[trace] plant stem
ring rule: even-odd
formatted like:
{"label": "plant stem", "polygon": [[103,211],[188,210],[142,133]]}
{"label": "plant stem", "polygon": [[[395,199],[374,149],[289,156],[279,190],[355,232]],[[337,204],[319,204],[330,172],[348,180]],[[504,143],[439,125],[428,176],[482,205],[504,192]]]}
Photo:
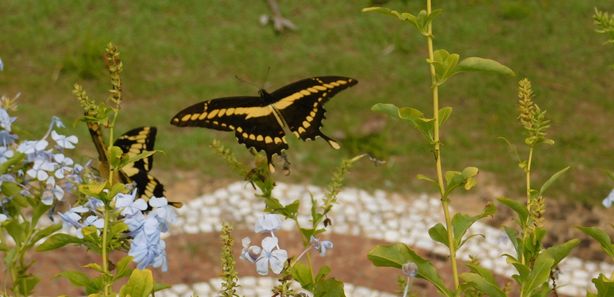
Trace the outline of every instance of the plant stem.
{"label": "plant stem", "polygon": [[[433,113],[434,117],[433,126],[433,143],[438,183],[448,238],[448,245],[453,275],[455,290],[458,290],[460,285],[457,266],[455,241],[449,208],[449,200],[447,196],[444,183],[442,165],[440,148],[439,117],[439,104],[438,85],[435,66],[431,63],[429,63],[430,71],[432,82],[431,86],[432,90],[433,106]],[[432,25],[430,22],[427,27],[427,41],[429,61],[433,61],[434,57],[433,42]],[[432,12],[431,0],[427,0],[427,13],[429,16]]]}
{"label": "plant stem", "polygon": [[[531,168],[533,152],[533,146],[529,146],[529,153],[525,170],[526,182],[526,187],[527,209],[530,214],[531,213]],[[523,228],[522,233],[522,237],[523,247],[526,240],[527,232],[526,228],[530,222],[530,215],[528,215],[525,223],[521,227]],[[524,249],[521,254],[521,263],[526,264]]]}
{"label": "plant stem", "polygon": [[109,289],[111,284],[106,282],[107,276],[109,274],[108,265],[108,253],[107,249],[109,217],[109,210],[105,204],[104,213],[104,225],[103,229],[102,248],[102,261],[103,275],[104,273],[103,279],[105,280],[104,289],[104,296],[109,296],[110,294]]}

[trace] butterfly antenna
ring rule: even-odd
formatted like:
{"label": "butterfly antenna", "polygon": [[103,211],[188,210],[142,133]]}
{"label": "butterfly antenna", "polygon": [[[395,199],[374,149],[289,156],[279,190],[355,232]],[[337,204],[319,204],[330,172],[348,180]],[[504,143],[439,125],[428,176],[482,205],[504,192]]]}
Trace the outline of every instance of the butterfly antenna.
{"label": "butterfly antenna", "polygon": [[261,89],[266,89],[266,86],[269,76],[271,70],[271,66],[269,66],[271,65],[267,66],[266,73],[265,71],[264,79],[261,86]]}
{"label": "butterfly antenna", "polygon": [[234,75],[235,79],[236,79],[241,82],[257,88],[260,89],[258,85],[246,79],[244,79],[238,76],[239,75]]}

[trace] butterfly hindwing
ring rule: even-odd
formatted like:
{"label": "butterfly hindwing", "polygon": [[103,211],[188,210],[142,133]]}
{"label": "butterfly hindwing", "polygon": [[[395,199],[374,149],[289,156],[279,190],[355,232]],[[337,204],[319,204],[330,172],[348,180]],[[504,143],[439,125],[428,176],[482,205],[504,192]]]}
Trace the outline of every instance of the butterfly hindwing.
{"label": "butterfly hindwing", "polygon": [[[133,157],[147,151],[153,151],[154,148],[157,131],[156,127],[150,127],[146,126],[133,129],[120,136],[114,143],[114,145],[120,147],[125,155],[129,157]],[[153,166],[153,156],[149,156],[149,157],[136,161],[133,166],[139,170],[150,171]]]}

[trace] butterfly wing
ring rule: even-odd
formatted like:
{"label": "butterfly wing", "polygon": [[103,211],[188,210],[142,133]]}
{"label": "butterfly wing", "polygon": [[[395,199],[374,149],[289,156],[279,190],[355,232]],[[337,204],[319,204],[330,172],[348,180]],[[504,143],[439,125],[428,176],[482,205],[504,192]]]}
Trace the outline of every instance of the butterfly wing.
{"label": "butterfly wing", "polygon": [[272,97],[278,100],[272,105],[281,113],[289,128],[293,133],[303,140],[312,140],[319,136],[325,139],[333,148],[338,149],[340,145],[329,137],[323,134],[320,129],[326,112],[323,105],[335,95],[339,92],[356,84],[357,80],[351,78],[338,76],[323,76],[304,79],[287,85],[271,93]]}
{"label": "butterfly wing", "polygon": [[283,150],[289,148],[284,138],[285,134],[281,126],[275,116],[273,109],[261,97],[227,97],[210,100],[198,103],[188,107],[176,114],[171,120],[171,124],[181,127],[189,126],[202,127],[225,131],[233,131],[239,143],[243,144],[247,147],[265,151],[269,162],[273,154],[279,154]]}
{"label": "butterfly wing", "polygon": [[[135,182],[137,190],[137,196],[147,199],[151,197],[165,197],[165,192],[164,187],[161,182],[154,177],[149,173],[153,165],[153,156],[138,160],[133,163],[125,165],[120,171],[120,176],[124,182]],[[133,157],[147,151],[153,151],[157,132],[156,127],[146,127],[134,128],[120,136],[114,143],[114,145],[120,147],[125,155],[129,158]],[[181,207],[181,203],[169,201],[169,204],[175,207]]]}

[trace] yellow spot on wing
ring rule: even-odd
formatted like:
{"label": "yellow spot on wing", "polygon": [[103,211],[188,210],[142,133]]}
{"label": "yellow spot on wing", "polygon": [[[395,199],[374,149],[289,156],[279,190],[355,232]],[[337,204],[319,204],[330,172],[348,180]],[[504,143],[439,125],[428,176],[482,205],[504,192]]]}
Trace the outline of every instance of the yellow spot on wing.
{"label": "yellow spot on wing", "polygon": [[280,110],[284,109],[291,105],[297,100],[303,97],[303,95],[301,92],[297,92],[290,95],[288,96],[283,98],[274,104],[272,105],[276,108]]}
{"label": "yellow spot on wing", "polygon": [[340,145],[335,141],[331,140],[328,140],[329,145],[334,149],[336,150],[340,149]]}
{"label": "yellow spot on wing", "polygon": [[264,139],[266,144],[269,144],[273,142],[273,140],[270,136],[266,136]]}
{"label": "yellow spot on wing", "polygon": [[282,143],[282,139],[278,137],[275,137],[274,140],[275,144],[277,144]]}
{"label": "yellow spot on wing", "polygon": [[186,114],[188,115],[184,115],[181,120],[181,121],[185,121],[184,122],[189,120],[191,116],[191,114]]}
{"label": "yellow spot on wing", "polygon": [[217,115],[218,111],[219,110],[215,109],[211,111],[207,117],[208,119],[212,119],[213,118]]}
{"label": "yellow spot on wing", "polygon": [[229,116],[233,114],[234,114],[235,110],[234,108],[228,108],[226,111],[226,115]]}
{"label": "yellow spot on wing", "polygon": [[250,134],[249,137],[250,140],[256,140],[256,136],[254,134]]}
{"label": "yellow spot on wing", "polygon": [[264,139],[262,135],[257,135],[256,140],[259,141],[263,141]]}
{"label": "yellow spot on wing", "polygon": [[242,133],[243,131],[244,130],[240,127],[237,127],[236,130],[237,132]]}
{"label": "yellow spot on wing", "polygon": [[308,116],[307,115],[306,120],[309,122],[313,121],[313,117],[312,116]]}
{"label": "yellow spot on wing", "polygon": [[254,117],[262,117],[270,115],[273,111],[271,107],[269,106],[265,106],[263,107],[247,107],[235,108],[234,113],[234,114],[239,115],[246,115],[246,119],[248,119]]}
{"label": "yellow spot on wing", "polygon": [[190,120],[194,120],[198,119],[199,115],[200,114],[192,114],[190,118]]}
{"label": "yellow spot on wing", "polygon": [[323,91],[327,89],[326,87],[319,85],[315,85],[317,86],[312,87],[318,90]]}
{"label": "yellow spot on wing", "polygon": [[303,121],[303,127],[307,128],[310,127],[311,124],[309,122],[305,121]]}
{"label": "yellow spot on wing", "polygon": [[299,127],[298,129],[298,133],[301,134],[305,133],[306,131],[303,127]]}
{"label": "yellow spot on wing", "polygon": [[219,117],[220,117],[224,115],[226,111],[226,109],[223,109],[219,110],[218,118]]}
{"label": "yellow spot on wing", "polygon": [[310,95],[311,93],[307,90],[301,90],[300,93],[306,96]]}

